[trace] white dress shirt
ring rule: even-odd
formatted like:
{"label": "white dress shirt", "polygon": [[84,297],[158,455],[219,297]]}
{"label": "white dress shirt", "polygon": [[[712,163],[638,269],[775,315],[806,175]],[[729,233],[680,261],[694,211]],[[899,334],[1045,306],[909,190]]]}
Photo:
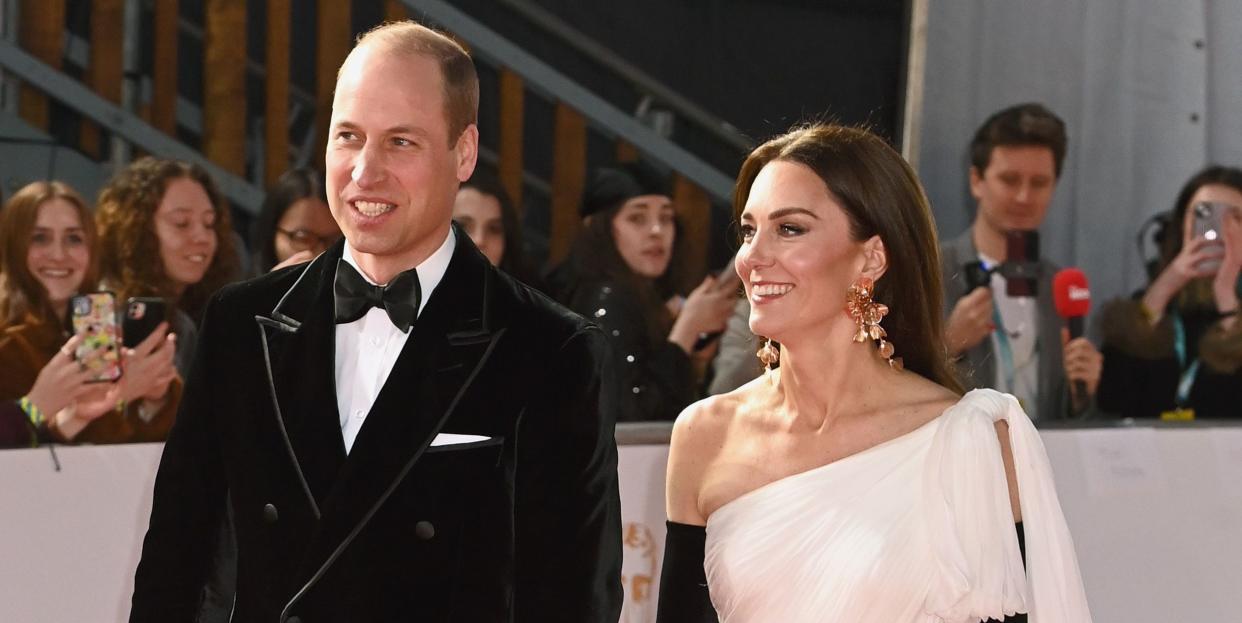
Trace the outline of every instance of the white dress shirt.
{"label": "white dress shirt", "polygon": [[[1038,301],[1036,297],[1011,297],[1006,294],[1006,280],[998,271],[991,274],[991,286],[995,308],[1001,321],[991,337],[995,358],[996,390],[1011,394],[1018,398],[1024,410],[1034,418],[1038,412],[1039,380]],[[1001,347],[1001,339],[1008,339],[1012,360],[1007,359]],[[999,262],[980,254],[980,258],[986,266],[997,266]],[[1004,338],[999,334],[1005,332]]]}
{"label": "white dress shirt", "polygon": [[[372,307],[362,318],[351,323],[337,324],[335,328],[335,372],[336,390],[341,430],[346,452],[350,451],[358,433],[407,341],[417,326],[408,333],[403,333],[392,323],[385,309]],[[451,228],[442,246],[416,267],[421,290],[421,297],[416,316],[421,314],[436,287],[443,278],[456,246],[455,236]],[[346,242],[342,258],[356,269],[369,284],[376,285],[358,266],[350,245]]]}

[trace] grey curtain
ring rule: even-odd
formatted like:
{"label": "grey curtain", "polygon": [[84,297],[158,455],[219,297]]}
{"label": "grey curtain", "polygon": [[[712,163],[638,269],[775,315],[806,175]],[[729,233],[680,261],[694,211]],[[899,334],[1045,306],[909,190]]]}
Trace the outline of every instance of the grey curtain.
{"label": "grey curtain", "polygon": [[1065,119],[1071,139],[1065,166],[1041,233],[1042,255],[1064,266],[1079,266],[1089,275],[1095,306],[1141,287],[1147,282],[1135,241],[1140,225],[1155,213],[1170,209],[1180,185],[1195,171],[1209,162],[1242,166],[1242,2],[1233,0],[954,0],[932,1],[929,14],[922,138],[917,154],[920,174],[928,192],[942,237],[953,236],[968,227],[974,216],[974,203],[969,193],[967,147],[973,131],[991,112],[1019,102],[1041,101]]}

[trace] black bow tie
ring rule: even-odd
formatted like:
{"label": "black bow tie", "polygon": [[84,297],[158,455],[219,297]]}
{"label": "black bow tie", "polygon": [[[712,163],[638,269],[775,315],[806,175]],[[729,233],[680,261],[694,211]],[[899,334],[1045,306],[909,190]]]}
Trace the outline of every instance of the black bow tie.
{"label": "black bow tie", "polygon": [[404,333],[408,333],[416,317],[421,297],[421,287],[415,268],[398,274],[387,286],[372,285],[349,263],[342,259],[338,263],[334,284],[335,304],[335,323],[340,324],[353,322],[363,317],[371,307],[384,309],[395,326]]}

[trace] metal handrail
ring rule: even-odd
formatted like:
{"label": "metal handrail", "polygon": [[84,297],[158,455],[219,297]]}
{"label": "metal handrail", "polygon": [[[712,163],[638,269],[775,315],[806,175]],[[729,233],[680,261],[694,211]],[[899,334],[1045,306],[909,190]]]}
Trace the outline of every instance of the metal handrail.
{"label": "metal handrail", "polygon": [[223,169],[193,149],[166,135],[132,113],[104,99],[82,84],[51,67],[9,42],[0,40],[0,67],[18,77],[119,136],[150,153],[196,163],[206,169],[216,182],[222,193],[240,208],[252,214],[258,214],[264,195],[263,191],[251,185],[243,178]]}
{"label": "metal handrail", "polygon": [[732,194],[733,180],[703,160],[662,136],[545,63],[443,0],[401,0],[406,7],[423,15],[469,43],[473,53],[491,64],[508,68],[524,79],[530,87],[557,101],[563,102],[578,111],[603,130],[623,139],[655,160],[671,168],[701,187],[712,196],[727,202]]}
{"label": "metal handrail", "polygon": [[705,129],[724,142],[744,153],[749,152],[755,145],[754,141],[747,137],[736,127],[702,108],[679,93],[618,56],[612,51],[588,37],[545,9],[526,0],[499,0],[500,4],[507,6],[531,23],[552,35],[595,63],[607,69],[631,84],[639,91],[664,103],[682,117]]}

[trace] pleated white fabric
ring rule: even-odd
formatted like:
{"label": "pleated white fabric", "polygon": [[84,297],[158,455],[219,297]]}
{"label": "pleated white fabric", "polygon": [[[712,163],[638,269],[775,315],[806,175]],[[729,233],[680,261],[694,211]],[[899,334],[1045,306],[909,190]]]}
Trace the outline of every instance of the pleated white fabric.
{"label": "pleated white fabric", "polygon": [[[707,519],[705,567],[712,600],[722,623],[846,623],[968,623],[1028,611],[1031,623],[1085,623],[1091,620],[1071,538],[1055,493],[1050,465],[1038,433],[1014,397],[991,390],[974,390],[934,420],[909,433],[843,459],[768,484],[727,503]],[[1023,570],[994,421],[1007,419],[1020,493],[1027,547],[1027,573]]]}

